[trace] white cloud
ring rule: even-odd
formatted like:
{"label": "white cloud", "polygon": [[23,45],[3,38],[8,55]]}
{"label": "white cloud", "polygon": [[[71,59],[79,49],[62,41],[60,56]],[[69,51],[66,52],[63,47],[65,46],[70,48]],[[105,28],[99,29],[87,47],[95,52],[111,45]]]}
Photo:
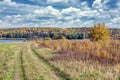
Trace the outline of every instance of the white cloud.
{"label": "white cloud", "polygon": [[71,7],[69,8],[68,8],[61,10],[62,18],[64,20],[70,21],[71,20],[79,18],[79,16],[78,15],[81,10],[77,8]]}
{"label": "white cloud", "polygon": [[109,0],[103,0],[103,4],[106,4],[111,1]]}
{"label": "white cloud", "polygon": [[120,28],[120,24],[115,24],[111,22],[107,22],[106,25],[107,27],[112,28]]}
{"label": "white cloud", "polygon": [[35,14],[41,16],[47,16],[60,17],[61,15],[59,10],[55,9],[51,6],[47,6],[49,7],[43,7],[39,9],[35,10],[34,11]]}
{"label": "white cloud", "polygon": [[[82,24],[82,27],[92,27],[94,23],[95,24],[96,23],[92,20],[89,20],[85,22],[80,23]],[[89,24],[89,25],[88,26],[88,24]]]}
{"label": "white cloud", "polygon": [[0,28],[6,28],[13,25],[9,24],[11,23],[7,23],[1,20],[0,21],[0,26],[1,24]]}
{"label": "white cloud", "polygon": [[0,4],[10,6],[17,6],[16,2],[14,2],[11,0],[3,0]]}
{"label": "white cloud", "polygon": [[[32,5],[27,4],[17,3],[11,0],[5,0],[0,2],[0,13],[2,13],[0,17],[0,21],[1,27],[30,27],[34,26],[39,27],[37,26],[48,27],[79,27],[92,26],[93,24],[101,21],[106,23],[109,26],[120,26],[120,22],[119,24],[120,19],[119,15],[120,13],[120,9],[119,7],[113,10],[114,9],[108,9],[108,7],[106,11],[105,4],[109,2],[108,0],[101,2],[101,0],[95,0],[93,3],[92,8],[88,7],[87,3],[86,1],[82,2],[79,2],[79,0],[48,0],[46,1],[50,4],[49,5],[52,3],[64,3],[67,5],[69,5],[70,2],[70,6],[74,4],[74,6],[62,9],[58,9],[51,6],[46,6],[47,7],[42,6]],[[47,17],[50,19],[45,19]],[[35,0],[33,1],[37,1],[39,0]],[[118,4],[117,4],[118,6],[120,5]],[[13,15],[10,15],[11,14]]]}
{"label": "white cloud", "polygon": [[68,3],[68,0],[47,0],[47,3],[51,4],[52,3]]}
{"label": "white cloud", "polygon": [[116,18],[110,20],[114,23],[117,24],[119,24],[120,22],[120,17],[116,17]]}
{"label": "white cloud", "polygon": [[116,9],[112,9],[114,10],[110,10],[108,11],[112,14],[119,14],[119,12],[120,10]]}
{"label": "white cloud", "polygon": [[91,17],[95,17],[94,18],[100,15],[100,13],[96,10],[90,10],[86,11],[81,11],[79,14],[79,16],[83,16],[84,17],[85,16],[89,18]]}
{"label": "white cloud", "polygon": [[120,7],[120,1],[118,1],[117,4],[118,7]]}
{"label": "white cloud", "polygon": [[60,12],[63,14],[65,14],[76,13],[80,11],[80,9],[75,8],[71,7],[69,8],[64,9]]}
{"label": "white cloud", "polygon": [[65,16],[67,17],[62,18],[68,21],[73,20],[74,17],[70,16]]}
{"label": "white cloud", "polygon": [[102,1],[100,0],[95,0],[92,5],[92,7],[99,8],[103,7],[102,6]]}
{"label": "white cloud", "polygon": [[[88,17],[88,18],[92,17],[96,17],[100,15],[100,14],[97,10],[93,10],[87,9],[89,10],[83,10],[76,8],[71,7],[69,8],[63,9],[61,12],[61,13],[66,19],[66,15],[68,20],[69,18],[72,19],[71,17],[73,17],[73,19],[76,18]],[[69,17],[68,18],[68,16],[69,16]]]}
{"label": "white cloud", "polygon": [[88,6],[87,1],[81,2],[81,5],[80,6],[82,10],[90,10],[90,8]]}

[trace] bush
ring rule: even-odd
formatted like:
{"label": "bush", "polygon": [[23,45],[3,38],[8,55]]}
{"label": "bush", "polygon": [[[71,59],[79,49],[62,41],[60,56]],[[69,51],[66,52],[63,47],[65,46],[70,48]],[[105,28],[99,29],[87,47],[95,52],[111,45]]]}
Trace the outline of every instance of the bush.
{"label": "bush", "polygon": [[105,24],[98,23],[100,24],[94,25],[95,26],[91,29],[90,33],[90,37],[92,41],[102,41],[100,40],[105,41],[110,39],[110,32],[108,28],[106,28]]}

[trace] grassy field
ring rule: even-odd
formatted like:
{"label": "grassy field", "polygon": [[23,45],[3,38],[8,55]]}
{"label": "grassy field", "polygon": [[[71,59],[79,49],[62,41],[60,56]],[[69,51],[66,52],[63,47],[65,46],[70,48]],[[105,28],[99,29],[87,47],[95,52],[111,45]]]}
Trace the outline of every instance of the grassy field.
{"label": "grassy field", "polygon": [[[107,51],[110,53],[110,49],[108,49],[109,44],[113,44],[112,45],[114,48],[114,44],[110,43],[105,45],[104,48],[105,50],[102,49],[101,46],[104,47],[103,46],[96,43],[96,45],[99,45],[99,51],[101,51],[103,52],[96,56],[90,56],[93,54],[88,55],[85,51],[90,52],[91,48],[94,44],[90,42],[82,42],[84,43],[77,41],[65,41],[67,40],[60,41],[56,40],[56,41],[49,40],[47,41],[22,42],[16,43],[0,43],[0,80],[120,80],[120,67],[119,58],[116,58],[117,55],[119,57],[120,52],[119,49],[120,49],[118,40],[117,42],[116,40],[115,48],[117,44],[117,50],[112,51],[116,53],[110,57],[109,55],[104,52]],[[86,45],[85,48],[86,49],[84,52],[84,47],[83,49],[84,44]],[[76,42],[80,44],[76,45]],[[102,61],[102,59],[106,61],[107,62]],[[79,45],[83,45],[81,46],[80,47]],[[78,47],[79,46],[79,47],[79,51],[78,48]],[[91,53],[93,53],[92,50]],[[90,46],[87,45],[89,44]],[[98,49],[97,47],[97,49],[96,52]],[[83,53],[82,55],[80,54]]]}

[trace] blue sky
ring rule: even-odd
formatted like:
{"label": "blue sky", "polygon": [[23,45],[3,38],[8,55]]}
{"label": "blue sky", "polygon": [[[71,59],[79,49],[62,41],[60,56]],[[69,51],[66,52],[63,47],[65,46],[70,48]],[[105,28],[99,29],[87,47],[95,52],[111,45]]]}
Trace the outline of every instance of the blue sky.
{"label": "blue sky", "polygon": [[97,23],[101,23],[100,22],[104,23],[109,27],[115,27],[120,28],[120,0],[0,0],[0,28],[4,28],[21,27],[63,27],[90,27]]}

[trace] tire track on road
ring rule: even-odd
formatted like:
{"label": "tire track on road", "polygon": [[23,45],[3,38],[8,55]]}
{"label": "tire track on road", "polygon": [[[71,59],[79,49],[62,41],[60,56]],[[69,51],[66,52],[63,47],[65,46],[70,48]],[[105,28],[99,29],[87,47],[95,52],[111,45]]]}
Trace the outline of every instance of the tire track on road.
{"label": "tire track on road", "polygon": [[50,67],[52,71],[54,71],[56,76],[57,76],[63,80],[73,80],[70,76],[62,71],[58,68],[53,65],[46,59],[42,56],[38,54],[32,46],[31,44],[31,49],[34,53],[39,59],[41,62],[45,64],[45,65]]}

